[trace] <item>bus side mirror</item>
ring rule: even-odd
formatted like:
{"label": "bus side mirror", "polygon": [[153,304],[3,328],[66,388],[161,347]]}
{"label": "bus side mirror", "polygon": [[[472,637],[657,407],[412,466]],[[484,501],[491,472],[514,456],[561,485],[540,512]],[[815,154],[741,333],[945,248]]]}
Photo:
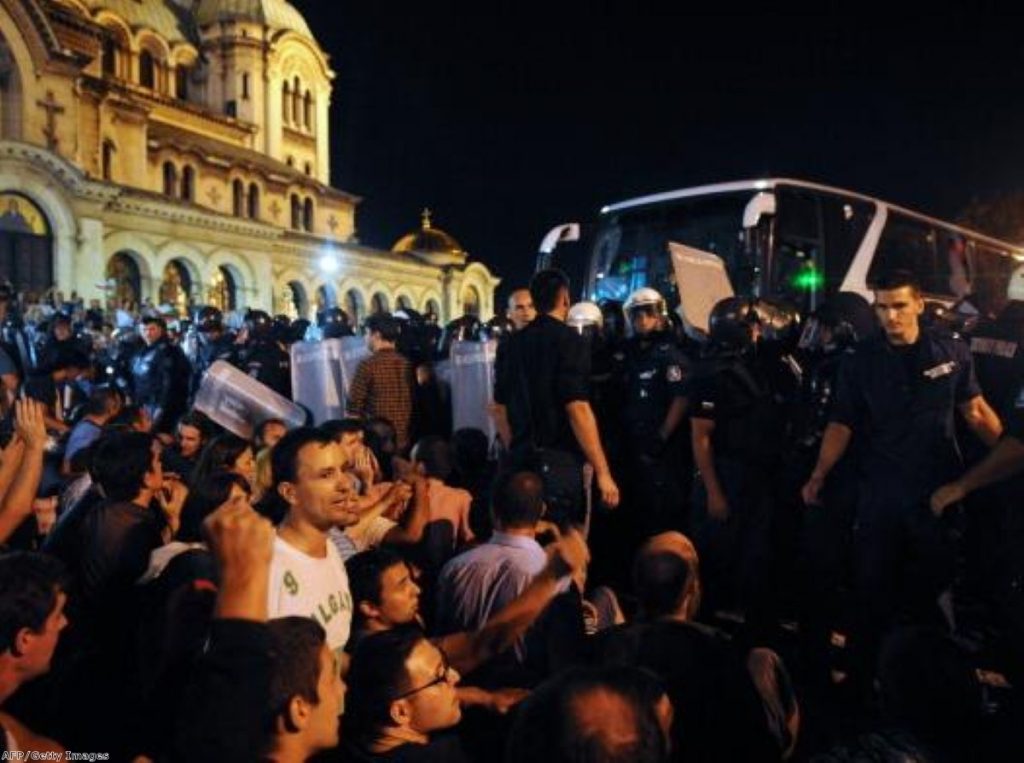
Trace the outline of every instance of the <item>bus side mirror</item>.
{"label": "bus side mirror", "polygon": [[771,216],[775,214],[777,207],[775,193],[765,192],[761,192],[754,195],[744,208],[743,217],[743,225],[744,229],[751,229],[756,227],[764,216]]}
{"label": "bus side mirror", "polygon": [[554,249],[562,242],[578,241],[580,237],[580,224],[575,222],[557,225],[546,234],[541,243],[536,262],[536,270],[539,271],[550,266]]}

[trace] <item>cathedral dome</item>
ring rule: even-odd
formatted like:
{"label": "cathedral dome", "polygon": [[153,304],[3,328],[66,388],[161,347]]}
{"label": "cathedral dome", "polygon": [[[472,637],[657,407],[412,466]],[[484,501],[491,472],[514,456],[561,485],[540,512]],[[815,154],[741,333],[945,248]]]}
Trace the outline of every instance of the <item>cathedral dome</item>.
{"label": "cathedral dome", "polygon": [[420,229],[403,236],[391,249],[395,253],[411,255],[436,266],[461,265],[465,263],[467,255],[457,240],[447,233],[431,225],[430,210],[424,210]]}
{"label": "cathedral dome", "polygon": [[262,23],[273,30],[292,31],[311,39],[313,35],[306,21],[300,12],[285,0],[200,0],[196,12],[196,22],[201,27],[217,22],[237,20]]}
{"label": "cathedral dome", "polygon": [[187,12],[175,3],[165,1],[140,3],[136,0],[83,0],[93,15],[102,10],[111,11],[133,29],[146,28],[150,29],[171,44],[187,41],[191,43],[190,25]]}

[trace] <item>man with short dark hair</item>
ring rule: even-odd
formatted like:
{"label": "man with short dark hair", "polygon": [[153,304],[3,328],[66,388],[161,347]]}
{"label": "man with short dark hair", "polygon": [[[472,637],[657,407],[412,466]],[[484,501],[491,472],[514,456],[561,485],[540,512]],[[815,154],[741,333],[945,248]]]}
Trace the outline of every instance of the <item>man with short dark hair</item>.
{"label": "man with short dark hair", "polygon": [[346,722],[346,745],[351,749],[351,761],[435,761],[439,763],[461,763],[468,760],[456,736],[440,734],[460,723],[462,713],[456,690],[460,677],[441,650],[427,639],[416,626],[403,626],[369,636],[358,643],[353,655],[351,669],[346,678],[349,688]]}
{"label": "man with short dark hair", "polygon": [[856,630],[854,642],[860,642],[861,678],[867,686],[882,633],[902,608],[916,618],[929,618],[952,580],[952,549],[928,503],[932,491],[957,475],[961,468],[955,433],[954,412],[959,412],[970,429],[988,446],[995,444],[1003,426],[982,395],[975,379],[972,357],[966,344],[957,338],[922,329],[919,318],[925,310],[920,288],[912,274],[896,271],[875,284],[875,308],[884,332],[860,344],[840,367],[836,395],[815,468],[802,492],[806,504],[815,504],[826,477],[845,452],[855,434],[864,440],[864,486],[860,493],[854,542],[854,570],[861,622]]}
{"label": "man with short dark hair", "polygon": [[499,346],[495,369],[495,402],[504,408],[510,428],[510,455],[517,468],[533,469],[545,474],[545,493],[553,519],[584,523],[586,512],[582,460],[589,462],[593,468],[601,498],[611,508],[619,503],[619,490],[612,476],[601,444],[598,426],[589,402],[590,355],[588,346],[581,336],[565,324],[570,304],[568,277],[559,269],[539,271],[531,280],[530,292],[539,316]]}
{"label": "man with short dark hair", "polygon": [[341,678],[338,657],[327,645],[325,630],[313,619],[295,616],[269,620],[268,627],[273,657],[269,695],[266,710],[268,742],[265,751],[266,760],[284,763],[304,761],[321,751],[335,748],[339,741],[339,719],[344,707],[345,685]]}
{"label": "man with short dark hair", "polygon": [[[452,558],[442,569],[437,582],[436,599],[436,629],[441,634],[477,631],[520,596],[549,563],[548,556],[536,539],[538,524],[545,511],[544,488],[541,478],[532,472],[516,472],[500,476],[494,489],[493,504],[495,531],[487,542]],[[546,649],[520,638],[515,645],[516,662],[521,666],[541,667],[547,659]],[[563,577],[558,585],[559,593],[569,592],[571,584],[568,577]]]}
{"label": "man with short dark hair", "polygon": [[71,461],[77,453],[99,439],[105,426],[120,412],[123,401],[120,393],[112,387],[98,387],[92,391],[85,407],[83,417],[72,429],[65,447],[62,470],[64,474],[71,474]]}
{"label": "man with short dark hair", "polygon": [[358,497],[352,479],[341,467],[343,461],[338,446],[329,435],[315,428],[303,427],[291,431],[280,440],[272,451],[273,488],[289,507],[277,530],[271,567],[268,613],[271,618],[293,615],[312,617],[325,628],[328,647],[337,652],[343,650],[349,637],[352,613],[352,604],[345,566],[334,543],[329,542],[328,532],[335,527],[343,528],[357,522]]}
{"label": "man with short dark hair", "polygon": [[347,405],[348,415],[367,419],[378,417],[388,419],[395,426],[398,452],[403,453],[409,448],[413,414],[413,398],[415,379],[413,365],[396,350],[400,329],[399,321],[387,314],[376,314],[366,320],[366,343],[372,354],[359,364],[351,385]]}
{"label": "man with short dark hair", "polygon": [[165,450],[163,454],[163,462],[165,470],[170,473],[175,474],[184,482],[190,483],[193,471],[198,463],[200,455],[210,435],[210,421],[205,415],[197,411],[189,411],[178,421],[176,442],[173,446]]}
{"label": "man with short dark hair", "polygon": [[[51,660],[61,632],[67,623],[64,608],[67,598],[63,588],[63,569],[58,561],[46,555],[26,552],[11,552],[0,556],[0,706],[21,686],[49,671]],[[63,751],[62,746],[33,734],[6,713],[0,713],[0,729],[3,733],[4,749],[9,752],[28,751]]]}
{"label": "man with short dark hair", "polygon": [[185,412],[190,382],[190,367],[181,349],[170,343],[163,318],[149,316],[142,319],[141,332],[146,346],[133,358],[131,367],[134,401],[145,409],[153,421],[154,431],[159,432],[169,440],[179,417]]}

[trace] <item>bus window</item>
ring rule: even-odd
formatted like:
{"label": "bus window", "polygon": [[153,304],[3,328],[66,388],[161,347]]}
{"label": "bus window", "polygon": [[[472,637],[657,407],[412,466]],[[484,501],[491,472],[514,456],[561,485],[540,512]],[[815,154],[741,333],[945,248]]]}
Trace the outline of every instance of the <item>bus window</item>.
{"label": "bus window", "polygon": [[823,245],[820,195],[812,191],[789,189],[778,189],[776,194],[777,200],[777,219],[775,231],[775,249],[772,259],[771,287],[765,296],[780,297],[806,312],[814,309],[823,297],[825,285],[823,267]]}
{"label": "bus window", "polygon": [[986,244],[977,242],[971,264],[970,273],[973,301],[975,305],[983,314],[995,315],[1005,306],[1007,289],[1013,270],[1018,263],[1006,252],[998,250]]}
{"label": "bus window", "polygon": [[874,204],[856,199],[824,194],[822,198],[822,215],[825,234],[825,278],[827,291],[831,293],[839,289],[876,213],[876,208]]}
{"label": "bus window", "polygon": [[932,226],[891,210],[867,275],[867,283],[870,288],[886,273],[902,270],[916,274],[926,294],[949,295],[948,276],[945,283],[936,266],[936,236]]}
{"label": "bus window", "polygon": [[591,259],[591,294],[596,300],[610,299],[624,301],[633,290],[645,286],[656,288],[673,308],[678,304],[678,290],[668,250],[668,242],[677,242],[716,254],[723,259],[736,292],[750,295],[755,265],[754,256],[746,251],[743,235],[743,210],[753,194],[745,192],[720,194],[679,200],[669,204],[621,210],[603,217],[595,238]]}
{"label": "bus window", "polygon": [[945,286],[943,293],[950,295],[955,300],[962,299],[971,293],[972,289],[969,272],[968,253],[968,242],[962,235],[954,231],[939,229],[938,234],[938,255],[936,267],[936,278],[940,284]]}

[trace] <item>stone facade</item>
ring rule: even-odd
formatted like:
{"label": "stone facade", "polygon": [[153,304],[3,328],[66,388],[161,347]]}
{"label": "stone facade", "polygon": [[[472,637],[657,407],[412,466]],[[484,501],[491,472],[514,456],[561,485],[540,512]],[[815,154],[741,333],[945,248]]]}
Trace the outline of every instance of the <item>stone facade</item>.
{"label": "stone facade", "polygon": [[[0,204],[11,214],[0,216],[0,275],[37,294],[50,287],[113,305],[127,302],[169,304],[183,313],[191,306],[211,303],[230,310],[254,307],[308,318],[327,304],[337,304],[363,318],[372,308],[434,310],[442,321],[458,316],[468,304],[485,319],[492,315],[496,280],[483,264],[473,263],[450,236],[451,252],[421,251],[407,243],[388,252],[359,244],[356,234],[357,197],[330,186],[329,119],[334,73],[301,15],[282,0],[0,0]],[[15,209],[45,218],[45,231],[27,233]]]}

